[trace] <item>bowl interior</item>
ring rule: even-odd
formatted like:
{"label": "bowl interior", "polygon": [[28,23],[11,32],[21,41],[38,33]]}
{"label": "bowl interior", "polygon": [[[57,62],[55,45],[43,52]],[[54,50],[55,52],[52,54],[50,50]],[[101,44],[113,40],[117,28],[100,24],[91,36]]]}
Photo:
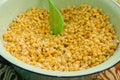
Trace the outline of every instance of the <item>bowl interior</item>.
{"label": "bowl interior", "polygon": [[[33,6],[40,7],[44,8],[49,9],[48,5],[48,1],[46,0],[29,0],[31,1],[25,0],[1,0],[0,3],[0,55],[13,64],[30,71],[47,75],[56,76],[80,76],[89,74],[101,71],[110,67],[117,63],[119,60],[120,62],[120,46],[119,44],[117,49],[114,55],[107,61],[103,63],[102,64],[92,68],[84,70],[71,72],[63,72],[47,70],[40,69],[36,67],[26,64],[25,63],[18,60],[14,57],[9,54],[5,49],[3,46],[4,42],[2,36],[3,34],[7,29],[9,23],[13,21],[12,20],[16,18],[17,15],[24,12],[28,9]],[[111,1],[107,0],[53,0],[57,5],[59,8],[63,8],[69,6],[77,5],[79,6],[81,4],[88,4],[94,7],[97,7],[103,9],[104,12],[109,16],[111,21],[114,26],[116,33],[120,41],[120,21],[119,23],[120,17],[120,9],[116,4]]]}

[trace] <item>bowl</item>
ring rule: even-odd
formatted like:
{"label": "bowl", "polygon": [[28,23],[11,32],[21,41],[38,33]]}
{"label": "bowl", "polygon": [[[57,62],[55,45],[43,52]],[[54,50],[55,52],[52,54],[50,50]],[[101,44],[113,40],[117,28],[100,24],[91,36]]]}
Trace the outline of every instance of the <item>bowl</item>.
{"label": "bowl", "polygon": [[118,0],[113,0],[114,3],[120,7],[120,1]]}
{"label": "bowl", "polygon": [[[12,20],[16,18],[17,15],[24,12],[29,8],[33,6],[40,7],[47,9],[49,9],[48,2],[48,0],[29,0],[31,1],[25,0],[0,0],[0,54],[2,57],[13,65],[15,69],[18,73],[22,77],[26,80],[81,80],[84,78],[80,78],[86,75],[93,74],[97,73],[107,69],[113,66],[120,61],[120,46],[119,44],[113,56],[111,56],[108,60],[101,64],[97,66],[84,70],[68,72],[63,72],[48,70],[41,69],[37,67],[30,65],[27,64],[19,60],[7,52],[3,45],[4,45],[4,42],[2,36],[3,34],[7,29],[9,23],[13,21]],[[59,8],[63,8],[69,6],[85,4],[88,4],[94,7],[97,7],[103,9],[103,10],[110,18],[110,20],[114,26],[116,33],[120,41],[120,21],[119,23],[120,17],[120,9],[113,1],[105,0],[53,0],[57,5]],[[87,78],[86,80],[88,80]]]}

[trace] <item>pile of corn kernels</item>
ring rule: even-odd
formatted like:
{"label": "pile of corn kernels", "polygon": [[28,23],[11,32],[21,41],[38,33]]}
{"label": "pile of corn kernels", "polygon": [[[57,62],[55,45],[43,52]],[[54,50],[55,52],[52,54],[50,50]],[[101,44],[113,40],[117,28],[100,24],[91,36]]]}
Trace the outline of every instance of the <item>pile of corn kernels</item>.
{"label": "pile of corn kernels", "polygon": [[120,0],[116,0],[119,4],[120,4]]}
{"label": "pile of corn kernels", "polygon": [[60,10],[64,18],[64,31],[59,35],[53,35],[50,29],[49,22],[49,11],[46,10],[41,8],[32,8],[27,11],[26,12],[21,14],[11,23],[10,24],[6,32],[4,33],[3,38],[6,42],[5,47],[7,51],[20,60],[25,62],[25,63],[39,67],[43,69],[51,70],[66,71],[74,71],[81,70],[93,67],[98,65],[104,62],[110,58],[114,53],[116,49],[119,42],[114,30],[113,26],[110,21],[108,16],[100,9],[98,8],[94,8],[89,5],[85,4],[84,4],[80,6],[75,6],[64,8]]}

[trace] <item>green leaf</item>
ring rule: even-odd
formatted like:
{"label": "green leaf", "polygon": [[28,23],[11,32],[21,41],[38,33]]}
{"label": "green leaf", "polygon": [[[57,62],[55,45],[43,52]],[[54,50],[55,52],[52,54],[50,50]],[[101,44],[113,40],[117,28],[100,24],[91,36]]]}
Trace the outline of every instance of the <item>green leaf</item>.
{"label": "green leaf", "polygon": [[50,15],[50,27],[54,35],[55,34],[56,35],[61,34],[64,28],[64,20],[62,16],[62,15],[59,10],[56,6],[54,2],[51,0],[47,0],[49,1]]}

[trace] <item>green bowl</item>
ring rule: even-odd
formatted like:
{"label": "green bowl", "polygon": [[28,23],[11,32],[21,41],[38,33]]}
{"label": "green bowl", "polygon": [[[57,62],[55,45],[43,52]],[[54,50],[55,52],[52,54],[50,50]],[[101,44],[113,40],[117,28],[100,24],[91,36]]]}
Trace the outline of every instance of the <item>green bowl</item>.
{"label": "green bowl", "polygon": [[[17,59],[6,51],[4,47],[3,48],[4,42],[2,36],[3,34],[7,29],[9,23],[13,21],[12,20],[16,18],[17,15],[24,12],[29,8],[33,6],[40,7],[44,8],[49,9],[48,2],[48,0],[13,0],[0,0],[0,55],[5,59],[11,63],[13,63],[12,64],[17,72],[26,80],[82,80],[81,76],[83,76],[96,73],[102,71],[111,67],[120,61],[120,45],[118,45],[118,47],[113,56],[111,57],[105,62],[95,67],[84,70],[69,72],[63,72],[48,70],[41,69],[37,67],[29,65]],[[88,4],[94,7],[97,7],[103,9],[103,10],[110,18],[110,19],[114,26],[116,33],[120,41],[120,7],[117,6],[113,1],[109,0],[53,0],[58,6],[60,8],[66,7],[68,6],[84,4]],[[88,80],[87,78],[86,80]]]}

